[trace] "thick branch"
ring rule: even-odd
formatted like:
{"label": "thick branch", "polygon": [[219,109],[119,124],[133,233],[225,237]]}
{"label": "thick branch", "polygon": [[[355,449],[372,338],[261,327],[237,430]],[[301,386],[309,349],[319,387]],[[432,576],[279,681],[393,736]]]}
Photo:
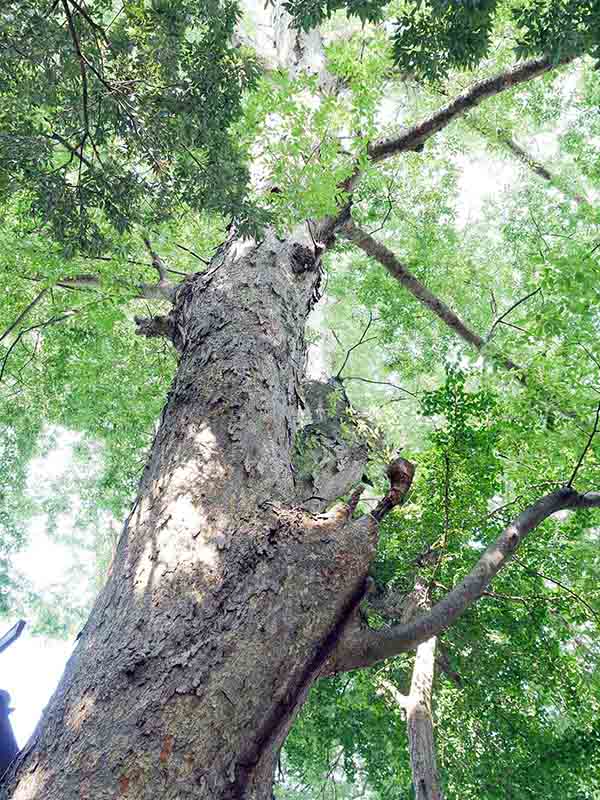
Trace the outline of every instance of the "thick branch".
{"label": "thick branch", "polygon": [[368,629],[357,622],[342,641],[327,666],[326,674],[370,666],[380,661],[414,649],[420,644],[451,626],[486,590],[493,578],[508,562],[525,537],[549,516],[561,510],[600,507],[600,492],[588,492],[581,494],[566,486],[545,496],[524,510],[485,551],[477,563],[464,579],[428,612],[412,623],[374,630]]}
{"label": "thick branch", "polygon": [[369,148],[369,155],[374,163],[401,152],[419,149],[430,137],[444,128],[452,121],[478,105],[484,100],[545,73],[557,66],[569,63],[574,57],[566,57],[557,62],[546,56],[519,63],[504,72],[477,82],[462,94],[425,120],[405,130],[398,136],[378,141]]}
{"label": "thick branch", "polygon": [[[397,136],[377,141],[368,147],[368,154],[371,162],[375,163],[402,152],[413,151],[421,151],[425,142],[436,133],[442,130],[455,119],[460,117],[486,99],[522,83],[526,82],[554,68],[568,63],[575,59],[566,57],[556,63],[547,56],[520,63],[500,74],[475,83],[470,88],[426,119],[402,132]],[[349,215],[352,201],[351,197],[362,175],[362,168],[357,164],[353,172],[339,187],[341,194],[345,199],[344,204],[336,214],[322,219],[315,225],[316,237],[323,248],[333,245],[335,232],[340,229]]]}
{"label": "thick branch", "polygon": [[[461,338],[480,352],[485,348],[486,340],[467,326],[452,310],[417,279],[396,257],[387,247],[374,239],[367,233],[356,226],[351,220],[346,220],[340,232],[354,243],[370,257],[376,260],[402,285],[420,302],[428,308]],[[518,365],[506,358],[501,358],[499,363],[507,369],[512,370],[520,369]]]}

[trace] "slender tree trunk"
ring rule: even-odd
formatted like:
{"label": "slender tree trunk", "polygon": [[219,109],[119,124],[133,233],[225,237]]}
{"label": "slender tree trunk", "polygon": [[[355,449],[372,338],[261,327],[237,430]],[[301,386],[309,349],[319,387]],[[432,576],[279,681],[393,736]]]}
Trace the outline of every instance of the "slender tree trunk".
{"label": "slender tree trunk", "polygon": [[38,729],[9,772],[3,795],[18,800],[142,800],[200,798],[215,800],[270,799],[277,754],[300,705],[364,593],[365,577],[375,548],[376,524],[371,517],[352,522],[345,508],[315,517],[299,507],[301,488],[291,464],[304,364],[304,322],[318,287],[320,269],[310,242],[297,235],[283,241],[270,233],[262,244],[247,247],[244,256],[227,251],[204,273],[189,278],[179,291],[167,326],[180,352],[179,365],[140,484],[139,493],[120,540],[109,579],[96,604]]}
{"label": "slender tree trunk", "polygon": [[[409,694],[403,694],[392,684],[387,681],[383,681],[382,688],[397,704],[403,708],[406,715],[411,770],[416,800],[443,800],[437,767],[431,704],[436,657],[436,637],[434,636],[417,646]],[[392,615],[400,615],[404,622],[409,622],[431,609],[428,586],[421,576],[417,575],[414,590],[402,600],[402,607],[390,608]]]}
{"label": "slender tree trunk", "polygon": [[431,697],[435,663],[436,638],[433,637],[417,647],[410,692],[406,705],[407,730],[408,734],[411,765],[416,800],[444,800],[440,788],[437,768],[431,708]]}

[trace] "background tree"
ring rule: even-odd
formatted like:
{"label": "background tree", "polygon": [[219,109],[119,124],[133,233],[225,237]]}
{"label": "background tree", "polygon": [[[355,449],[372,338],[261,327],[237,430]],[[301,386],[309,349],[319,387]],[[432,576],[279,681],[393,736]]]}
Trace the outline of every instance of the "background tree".
{"label": "background tree", "polygon": [[[399,698],[409,687],[413,649],[441,633],[433,698],[445,796],[526,796],[530,792],[592,797],[597,782],[594,715],[596,571],[591,511],[599,496],[574,490],[598,486],[596,361],[595,258],[594,162],[582,131],[593,131],[597,77],[585,60],[556,72],[591,42],[560,52],[548,37],[512,66],[514,47],[524,47],[510,4],[493,5],[494,57],[471,73],[405,75],[394,66],[384,23],[330,30],[326,61],[319,35],[294,32],[279,4],[271,11],[279,71],[269,62],[232,128],[211,107],[239,111],[241,52],[227,46],[236,10],[228,5],[126,4],[122,29],[112,22],[116,8],[67,2],[4,15],[4,52],[27,45],[34,113],[5,139],[12,153],[26,130],[52,139],[55,152],[14,157],[4,197],[5,304],[2,365],[5,435],[7,553],[21,536],[15,523],[38,503],[60,522],[66,491],[23,500],[26,466],[43,426],[60,424],[83,433],[77,453],[89,468],[72,483],[101,482],[88,497],[83,516],[106,525],[98,510],[119,513],[130,498],[141,449],[151,443],[150,456],[106,583],[40,727],[5,782],[8,796],[269,797],[280,747],[313,682],[320,679],[289,744],[284,768],[313,782],[346,780],[384,796],[396,796],[410,784]],[[469,225],[461,217],[460,168],[474,151],[492,160],[512,159],[519,178]],[[304,323],[322,288],[323,266],[328,276],[324,324],[336,379],[325,384],[306,381]],[[41,13],[49,23],[66,81],[55,91],[39,65]],[[193,99],[186,112],[206,116],[204,140],[174,109],[169,80],[182,77]],[[545,130],[569,160],[550,169],[526,148]],[[252,154],[254,182],[245,198],[226,167],[238,154]],[[207,90],[198,44],[225,59],[218,79]],[[127,77],[144,87],[156,59],[160,89],[131,101]],[[225,159],[211,198],[193,189],[210,185],[205,165],[218,163],[221,145]],[[366,470],[377,491],[357,509],[356,485]],[[416,482],[401,510],[413,473],[409,462],[395,458],[398,446],[418,464]],[[425,588],[428,611],[412,609],[415,583]],[[115,29],[129,43],[112,64],[119,42],[103,44]],[[267,218],[272,222],[255,241],[239,238]],[[165,208],[156,216],[140,211],[157,194]],[[490,50],[487,44],[471,60],[449,59],[448,67],[471,65]],[[346,388],[357,407],[372,410],[370,423],[347,406]],[[58,195],[42,180],[47,170],[58,170]],[[211,38],[210,15],[224,20],[218,42]],[[88,181],[109,191],[109,201],[84,189]],[[156,57],[164,31],[173,36],[162,60]],[[50,196],[76,197],[64,213]],[[130,101],[146,117],[127,123]],[[158,428],[152,424],[175,375]],[[251,41],[256,33],[247,21],[238,38]],[[113,149],[120,153],[113,171],[104,168]],[[16,586],[7,597],[14,608],[23,594]],[[7,68],[6,98],[16,96]],[[294,792],[289,775],[280,791]]]}

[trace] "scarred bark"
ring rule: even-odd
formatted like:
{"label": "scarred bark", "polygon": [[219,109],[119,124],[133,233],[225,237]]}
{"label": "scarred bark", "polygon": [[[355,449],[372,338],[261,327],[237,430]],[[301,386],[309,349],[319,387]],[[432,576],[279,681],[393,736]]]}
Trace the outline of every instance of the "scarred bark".
{"label": "scarred bark", "polygon": [[270,798],[274,762],[297,710],[363,596],[367,571],[376,544],[376,522],[370,517],[352,521],[344,508],[317,517],[297,507],[300,493],[291,464],[304,357],[303,325],[318,286],[320,269],[310,244],[295,236],[283,242],[272,235],[237,259],[229,252],[221,265],[188,279],[179,291],[171,319],[178,332],[179,365],[140,485],[139,494],[119,544],[108,583],[98,599],[61,682],[38,729],[11,771],[6,795],[19,800],[202,798],[209,799]]}

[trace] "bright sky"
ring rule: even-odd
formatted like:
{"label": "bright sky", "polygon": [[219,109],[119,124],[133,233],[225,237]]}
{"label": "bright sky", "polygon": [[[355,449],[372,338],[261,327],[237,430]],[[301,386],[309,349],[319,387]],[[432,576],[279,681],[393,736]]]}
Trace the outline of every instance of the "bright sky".
{"label": "bright sky", "polygon": [[[11,715],[11,721],[19,747],[23,747],[33,731],[61,676],[73,646],[73,642],[54,641],[40,637],[31,637],[26,628],[21,637],[0,655],[2,680],[1,687],[10,692],[12,705],[15,709]],[[6,624],[1,633],[10,628],[11,624]]]}
{"label": "bright sky", "polygon": [[[19,639],[0,655],[0,687],[10,693],[13,710],[11,721],[19,746],[23,746],[33,731],[61,676],[66,662],[74,645],[74,641],[62,641],[34,635],[26,628]],[[80,592],[84,597],[90,586],[82,584],[75,587],[72,568],[77,557],[66,544],[54,542],[46,533],[44,516],[34,517],[30,527],[28,548],[12,557],[15,568],[28,579],[37,591],[43,592],[69,585],[70,590]],[[58,478],[72,470],[72,448],[81,438],[79,434],[65,431],[57,435],[56,445],[48,455],[32,460],[27,481],[29,493],[37,497]],[[0,624],[0,636],[7,631],[18,619],[9,619]],[[66,515],[61,520],[62,532],[68,531],[73,519]],[[88,584],[88,575],[81,570],[81,580]]]}

